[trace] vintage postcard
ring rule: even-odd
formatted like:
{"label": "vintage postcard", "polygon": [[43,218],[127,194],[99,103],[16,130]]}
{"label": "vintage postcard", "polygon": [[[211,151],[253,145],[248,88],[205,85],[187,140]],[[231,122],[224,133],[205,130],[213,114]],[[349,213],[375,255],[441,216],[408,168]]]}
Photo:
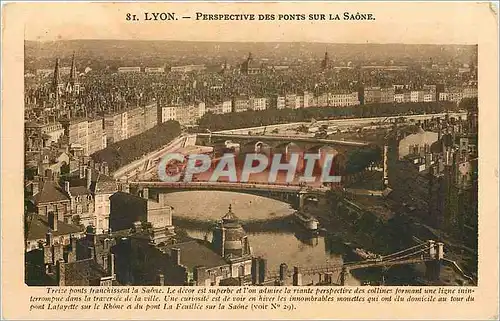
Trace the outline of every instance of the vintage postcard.
{"label": "vintage postcard", "polygon": [[498,7],[488,2],[83,2],[5,3],[2,13],[2,318],[16,319],[498,319]]}

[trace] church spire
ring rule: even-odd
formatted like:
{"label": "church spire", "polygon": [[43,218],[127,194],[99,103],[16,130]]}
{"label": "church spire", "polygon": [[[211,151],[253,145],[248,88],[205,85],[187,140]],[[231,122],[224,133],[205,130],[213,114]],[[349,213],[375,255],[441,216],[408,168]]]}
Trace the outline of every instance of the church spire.
{"label": "church spire", "polygon": [[75,54],[73,51],[72,60],[70,74],[69,82],[67,87],[67,91],[70,93],[78,95],[80,91],[80,86],[78,78],[78,74],[76,68]]}
{"label": "church spire", "polygon": [[62,82],[61,79],[60,71],[59,66],[60,59],[58,58],[57,57],[54,70],[53,81],[53,90],[57,92],[57,91],[60,87]]}
{"label": "church spire", "polygon": [[75,57],[75,53],[73,51],[72,60],[70,76],[70,83],[73,85],[78,82],[78,77],[76,69]]}

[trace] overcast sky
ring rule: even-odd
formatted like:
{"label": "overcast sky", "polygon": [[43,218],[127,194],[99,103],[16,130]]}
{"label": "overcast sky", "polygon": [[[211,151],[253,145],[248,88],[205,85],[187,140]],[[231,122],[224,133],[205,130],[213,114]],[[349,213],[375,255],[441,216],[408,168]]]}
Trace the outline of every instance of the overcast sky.
{"label": "overcast sky", "polygon": [[[25,24],[25,40],[112,39],[170,40],[201,41],[298,41],[344,43],[406,43],[429,44],[477,44],[482,21],[495,18],[487,3],[452,3],[448,2],[432,3],[337,3],[321,3],[314,3],[178,3],[120,3],[116,4],[88,3],[28,3],[13,9],[20,11]],[[145,12],[174,12],[179,16],[195,16],[197,12],[208,13],[275,13],[312,13],[339,14],[342,18],[343,12],[358,13],[371,13],[376,17],[375,21],[256,21],[233,21],[227,22],[186,20],[149,22],[145,21],[131,22],[125,20],[126,13],[133,13],[142,18]]]}

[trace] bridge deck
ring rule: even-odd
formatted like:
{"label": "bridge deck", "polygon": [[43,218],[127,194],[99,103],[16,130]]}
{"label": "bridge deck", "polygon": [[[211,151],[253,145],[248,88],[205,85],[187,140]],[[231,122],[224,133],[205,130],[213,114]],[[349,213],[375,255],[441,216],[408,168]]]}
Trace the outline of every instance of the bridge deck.
{"label": "bridge deck", "polygon": [[201,133],[197,136],[204,137],[220,138],[247,139],[275,141],[303,142],[326,144],[331,144],[347,146],[357,146],[361,147],[370,145],[366,142],[360,142],[339,140],[323,139],[307,137],[288,136],[268,135],[247,135],[239,134],[217,133],[208,134],[206,133]]}
{"label": "bridge deck", "polygon": [[140,181],[136,182],[128,182],[132,186],[154,188],[190,189],[202,189],[211,190],[215,189],[222,190],[240,190],[267,191],[291,193],[296,193],[303,192],[317,194],[322,194],[329,190],[327,188],[313,187],[305,187],[300,185],[290,184],[289,185],[283,184],[244,183],[216,182],[172,182],[150,181]]}

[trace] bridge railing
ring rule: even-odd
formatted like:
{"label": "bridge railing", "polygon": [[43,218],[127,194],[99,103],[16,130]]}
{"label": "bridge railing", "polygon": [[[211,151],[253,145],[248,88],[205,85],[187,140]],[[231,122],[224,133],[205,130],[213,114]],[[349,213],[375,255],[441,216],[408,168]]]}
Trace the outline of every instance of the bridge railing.
{"label": "bridge railing", "polygon": [[[426,242],[400,251],[383,256],[379,256],[375,258],[360,261],[346,262],[342,264],[338,264],[318,266],[307,266],[299,268],[300,274],[309,275],[320,273],[327,273],[338,272],[367,268],[371,267],[390,266],[402,264],[411,264],[415,263],[443,259],[443,254],[438,252],[442,250],[442,243],[437,243],[433,241]],[[266,277],[271,278],[278,278],[281,274],[271,271],[267,271]],[[287,271],[287,276],[292,276],[294,272]]]}

